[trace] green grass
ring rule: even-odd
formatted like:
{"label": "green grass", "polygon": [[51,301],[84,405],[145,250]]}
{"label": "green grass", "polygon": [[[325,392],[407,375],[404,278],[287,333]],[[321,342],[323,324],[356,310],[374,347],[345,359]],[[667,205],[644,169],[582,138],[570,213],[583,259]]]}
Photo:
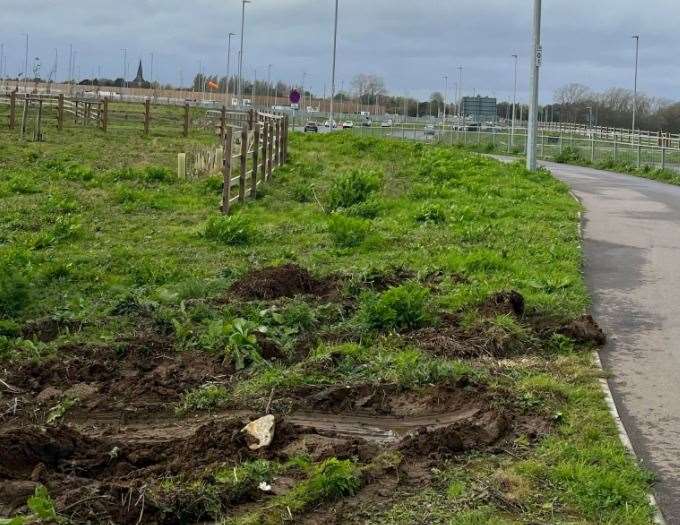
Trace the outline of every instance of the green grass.
{"label": "green grass", "polygon": [[[582,256],[578,233],[578,206],[565,187],[544,171],[529,173],[519,164],[505,165],[461,149],[373,139],[343,133],[313,136],[291,135],[291,163],[277,171],[262,197],[239,208],[228,219],[218,215],[220,188],[218,179],[180,181],[171,176],[177,153],[188,146],[180,137],[160,134],[146,139],[131,131],[103,135],[93,130],[71,129],[43,144],[24,143],[4,130],[0,134],[0,360],[39,359],[68,343],[114,344],[136,330],[141,317],[172,335],[176,351],[210,353],[239,369],[228,385],[209,384],[186,391],[177,413],[217,409],[229,402],[264,408],[270,394],[309,385],[391,384],[415,391],[433,384],[479,383],[498,395],[497,402],[553,421],[552,433],[535,446],[520,434],[507,454],[470,453],[441,463],[432,483],[404,495],[371,515],[370,523],[651,523],[647,494],[652,480],[628,456],[605,405],[590,353],[566,338],[538,339],[526,322],[502,315],[481,319],[477,308],[490,295],[506,289],[522,292],[529,314],[567,319],[580,315],[590,304],[581,273]],[[280,523],[288,509],[297,517],[326,502],[351,497],[367,482],[364,463],[332,458],[293,467],[296,483],[289,493],[268,499],[261,509],[229,518],[242,523]],[[152,481],[160,499],[180,494],[170,508],[187,519],[223,519],[225,496],[237,498],[284,470],[270,463],[237,463],[232,462],[217,476],[186,472],[186,479]],[[309,269],[318,277],[340,275],[342,303],[301,298],[247,302],[229,296],[232,283],[253,268],[291,262]],[[501,362],[435,357],[399,333],[436,325],[446,313],[460,313],[466,326],[519,353]],[[19,338],[23,324],[45,317],[84,321],[83,329],[44,343]],[[377,291],[364,287],[367,277],[394,274],[395,267],[409,269],[409,277]],[[265,334],[283,350],[280,360],[264,361],[256,335]],[[209,144],[210,137],[195,135],[188,145]],[[308,345],[302,356],[296,353],[304,340]]]}

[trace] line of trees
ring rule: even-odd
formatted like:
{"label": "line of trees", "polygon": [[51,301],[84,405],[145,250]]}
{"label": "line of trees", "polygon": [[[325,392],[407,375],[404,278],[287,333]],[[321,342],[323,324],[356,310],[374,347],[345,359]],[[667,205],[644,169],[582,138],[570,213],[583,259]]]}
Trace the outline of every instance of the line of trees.
{"label": "line of trees", "polygon": [[633,108],[637,107],[637,128],[652,131],[660,131],[676,133],[680,133],[680,103],[676,103],[663,99],[651,97],[643,93],[638,93],[637,100],[632,90],[621,88],[612,88],[602,92],[597,92],[582,84],[572,83],[557,90],[554,95],[554,103],[543,109],[551,120],[587,124],[592,115],[593,124],[607,127],[630,128],[632,124]]}

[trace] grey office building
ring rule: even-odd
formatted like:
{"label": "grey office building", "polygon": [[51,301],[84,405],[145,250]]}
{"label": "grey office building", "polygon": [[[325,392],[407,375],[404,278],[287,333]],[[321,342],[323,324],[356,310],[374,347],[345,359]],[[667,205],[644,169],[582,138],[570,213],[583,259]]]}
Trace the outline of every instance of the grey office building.
{"label": "grey office building", "polygon": [[496,122],[497,120],[497,98],[476,96],[477,97],[463,97],[462,102],[462,107],[463,115],[472,119],[475,123]]}

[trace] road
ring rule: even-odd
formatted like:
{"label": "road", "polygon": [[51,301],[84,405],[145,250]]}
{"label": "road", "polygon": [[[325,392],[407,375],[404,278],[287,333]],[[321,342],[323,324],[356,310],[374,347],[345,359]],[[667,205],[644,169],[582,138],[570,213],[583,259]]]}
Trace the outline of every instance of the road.
{"label": "road", "polygon": [[601,352],[602,365],[611,375],[609,382],[617,407],[635,450],[647,467],[657,474],[658,480],[655,491],[658,503],[669,525],[680,525],[680,188],[640,178],[586,168],[542,162],[559,179],[569,184],[586,209],[584,223],[585,278],[592,295],[594,316],[608,333],[609,342]]}

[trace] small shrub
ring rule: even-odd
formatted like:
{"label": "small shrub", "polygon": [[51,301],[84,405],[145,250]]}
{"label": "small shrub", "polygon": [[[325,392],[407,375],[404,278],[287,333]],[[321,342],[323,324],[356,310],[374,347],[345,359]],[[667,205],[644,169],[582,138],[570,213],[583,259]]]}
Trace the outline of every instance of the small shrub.
{"label": "small shrub", "polygon": [[328,226],[328,230],[335,245],[344,248],[348,248],[355,247],[361,244],[369,233],[370,225],[367,221],[361,219],[339,215],[334,215],[329,221]]}
{"label": "small shrub", "polygon": [[227,245],[241,245],[248,244],[251,240],[253,236],[253,232],[249,220],[240,215],[232,215],[230,216],[215,216],[210,218],[207,222],[203,234],[205,238]]}
{"label": "small shrub", "polygon": [[343,210],[343,214],[353,217],[357,217],[367,219],[374,219],[379,215],[382,209],[382,201],[372,198],[367,201],[355,204]]}
{"label": "small shrub", "polygon": [[416,283],[409,283],[392,288],[381,294],[365,294],[362,298],[360,317],[363,323],[371,329],[410,329],[422,326],[428,319],[427,307],[430,294],[429,290]]}
{"label": "small shrub", "polygon": [[585,163],[586,161],[582,154],[580,150],[574,147],[570,146],[565,146],[563,150],[554,157],[555,162],[562,163]]}
{"label": "small shrub", "polygon": [[11,264],[0,261],[0,315],[11,316],[20,312],[27,305],[29,294],[29,286],[28,281],[18,268]]}
{"label": "small shrub", "polygon": [[311,202],[314,198],[314,194],[313,187],[307,182],[300,182],[292,186],[291,191],[291,196],[296,202],[305,203]]}
{"label": "small shrub", "polygon": [[333,184],[329,191],[329,207],[331,211],[343,208],[348,208],[352,206],[367,201],[370,195],[379,189],[381,181],[380,176],[373,172],[359,170],[355,170],[338,177]]}
{"label": "small shrub", "polygon": [[222,385],[210,383],[188,392],[183,395],[180,403],[176,411],[179,415],[190,411],[199,410],[209,410],[225,406],[229,398],[229,391]]}
{"label": "small shrub", "polygon": [[201,339],[201,345],[224,354],[226,361],[232,361],[237,370],[241,370],[251,363],[259,363],[264,360],[259,353],[259,346],[257,342],[256,332],[265,333],[266,328],[244,319],[239,318],[229,323],[219,320],[211,323],[206,334]]}
{"label": "small shrub", "polygon": [[94,170],[90,167],[77,164],[72,164],[67,167],[64,173],[64,176],[67,180],[85,182],[89,182],[93,180],[95,175]]}
{"label": "small shrub", "polygon": [[74,219],[64,216],[58,216],[54,225],[49,231],[42,231],[35,240],[33,245],[37,249],[41,249],[58,244],[65,241],[77,238],[82,233],[82,225]]}
{"label": "small shrub", "polygon": [[415,217],[416,221],[422,223],[440,224],[446,222],[446,214],[442,206],[435,204],[425,204],[420,208]]}
{"label": "small shrub", "polygon": [[223,177],[214,176],[210,176],[203,180],[203,187],[211,194],[219,191],[220,193],[223,189],[224,183]]}
{"label": "small shrub", "polygon": [[175,181],[176,177],[171,170],[165,167],[157,166],[148,166],[143,169],[143,177],[146,182],[162,182],[166,183]]}
{"label": "small shrub", "polygon": [[357,466],[351,460],[339,460],[336,458],[330,458],[314,468],[309,480],[303,484],[309,498],[313,501],[330,501],[344,497],[354,495],[359,489],[361,485],[360,472]]}

